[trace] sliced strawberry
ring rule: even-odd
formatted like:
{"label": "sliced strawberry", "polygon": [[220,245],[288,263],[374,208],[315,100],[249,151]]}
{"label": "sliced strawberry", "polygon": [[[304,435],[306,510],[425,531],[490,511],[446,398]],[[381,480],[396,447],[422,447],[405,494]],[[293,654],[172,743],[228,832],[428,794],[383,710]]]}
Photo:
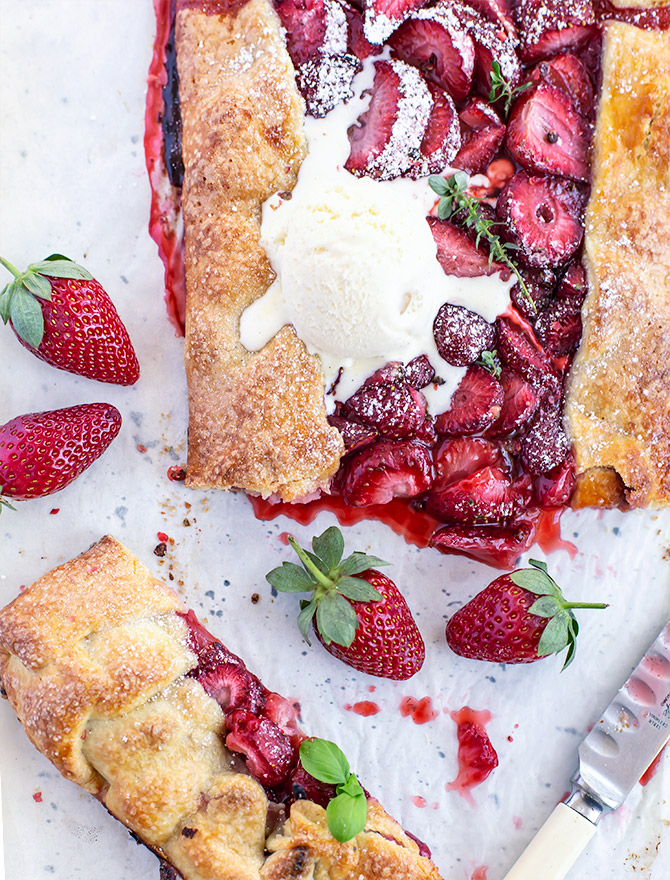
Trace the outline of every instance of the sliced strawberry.
{"label": "sliced strawberry", "polygon": [[395,497],[414,497],[426,491],[432,483],[432,460],[430,452],[424,445],[416,441],[401,441],[381,440],[357,453],[345,464],[340,476],[340,491],[345,504],[352,506],[364,506],[387,503]]}
{"label": "sliced strawberry", "polygon": [[419,69],[427,78],[449,93],[456,103],[463,101],[470,91],[474,69],[475,57],[474,43],[450,8],[443,6],[421,10],[411,15],[389,39],[389,45],[396,56]]}
{"label": "sliced strawberry", "polygon": [[336,786],[319,781],[305,771],[300,762],[294,769],[288,781],[290,788],[290,800],[294,801],[306,799],[326,808],[328,804],[336,795]]}
{"label": "sliced strawberry", "polygon": [[426,0],[363,0],[364,16],[364,33],[369,42],[378,46],[384,44],[388,38],[409,15],[414,10],[425,4]]}
{"label": "sliced strawberry", "polygon": [[536,389],[555,388],[557,381],[551,362],[547,356],[533,340],[508,318],[501,317],[496,320],[497,338],[497,350],[504,366],[519,373]]}
{"label": "sliced strawberry", "polygon": [[408,169],[419,152],[432,104],[432,99],[425,81],[414,68],[398,60],[374,62],[375,70],[371,101],[368,108],[348,131],[350,153],[344,167],[356,176],[369,176],[382,180],[395,179]]}
{"label": "sliced strawberry", "polygon": [[448,410],[438,415],[436,419],[436,430],[441,434],[457,435],[474,434],[486,429],[498,418],[503,401],[503,390],[499,381],[486,369],[477,365],[469,367],[454,393]]}
{"label": "sliced strawberry", "polygon": [[539,392],[518,373],[512,370],[504,369],[501,376],[501,383],[504,395],[499,417],[486,432],[488,437],[501,438],[516,433],[530,418],[537,408],[540,398]]}
{"label": "sliced strawberry", "polygon": [[595,113],[595,99],[594,90],[590,77],[584,64],[575,54],[565,53],[549,60],[540,62],[533,72],[533,77],[539,77],[551,85],[563,91],[571,100],[575,109],[586,119],[592,119]]}
{"label": "sliced strawberry", "polygon": [[228,712],[237,709],[243,709],[257,715],[262,710],[265,701],[264,688],[258,679],[241,665],[233,662],[224,662],[206,671],[200,672],[195,676],[206,692],[217,701],[224,711]]}
{"label": "sliced strawberry", "polygon": [[587,122],[574,108],[571,98],[564,91],[542,80],[538,85],[526,91],[518,97],[512,108],[507,126],[506,144],[509,152],[516,161],[531,172],[554,174],[585,182],[589,176],[589,150],[590,132]]}
{"label": "sliced strawberry", "polygon": [[576,351],[580,341],[582,332],[581,307],[575,300],[565,298],[554,300],[539,314],[535,323],[535,331],[538,339],[546,351],[553,356],[559,357],[568,355]]}
{"label": "sliced strawberry", "polygon": [[553,294],[553,284],[554,278],[552,273],[548,272],[552,280],[550,284],[544,284],[543,273],[526,270],[523,274],[526,291],[522,290],[521,286],[517,281],[510,290],[510,298],[513,305],[521,315],[531,322],[535,321],[539,312],[551,301]]}
{"label": "sliced strawberry", "polygon": [[378,433],[375,428],[334,415],[328,417],[329,424],[338,429],[343,439],[347,452],[351,452],[355,450],[361,449],[369,445],[377,439]]}
{"label": "sliced strawberry", "polygon": [[433,99],[433,103],[423,139],[420,148],[421,158],[416,160],[410,167],[407,173],[410,178],[417,179],[441,172],[450,165],[461,146],[461,136],[459,119],[454,102],[448,93],[429,82],[429,89]]}
{"label": "sliced strawberry", "polygon": [[518,36],[512,10],[512,3],[508,0],[467,0],[468,5],[494,24],[499,23],[504,29],[508,35],[516,44],[518,41]]}
{"label": "sliced strawberry", "polygon": [[405,379],[412,387],[419,390],[429,385],[435,375],[435,371],[430,361],[426,355],[419,355],[410,361],[405,368]]}
{"label": "sliced strawberry", "polygon": [[364,24],[362,12],[354,5],[346,0],[339,0],[340,4],[344,10],[348,25],[348,39],[347,44],[348,52],[354,55],[361,61],[379,53],[379,47],[370,43],[365,36],[364,31]]}
{"label": "sliced strawberry", "polygon": [[360,62],[354,55],[319,52],[312,58],[300,65],[296,72],[296,81],[305,101],[307,113],[316,118],[322,118],[339,103],[350,99],[353,95],[352,81],[361,68]]}
{"label": "sliced strawberry", "polygon": [[197,677],[202,674],[208,674],[223,664],[235,664],[244,668],[243,662],[218,641],[213,638],[198,620],[194,613],[190,610],[184,617],[189,629],[189,645],[198,658],[198,666],[188,673],[191,677]]}
{"label": "sliced strawberry", "polygon": [[490,262],[489,256],[482,247],[478,247],[468,233],[448,220],[441,220],[430,215],[427,219],[437,247],[437,258],[445,274],[460,277],[475,277],[494,274],[505,269],[503,265],[495,261]]}
{"label": "sliced strawberry", "polygon": [[465,105],[459,113],[462,144],[460,149],[453,161],[453,167],[460,169],[469,174],[477,174],[485,172],[499,149],[505,136],[506,128],[494,109],[481,98],[473,97]]}
{"label": "sliced strawberry", "polygon": [[563,426],[561,409],[558,403],[546,402],[539,407],[521,441],[521,460],[528,471],[535,476],[546,474],[563,463],[570,452],[570,443]]}
{"label": "sliced strawberry", "polygon": [[377,430],[384,437],[399,439],[412,437],[423,423],[426,415],[426,401],[421,392],[413,388],[403,378],[392,382],[366,383],[345,402],[344,409],[346,414]]}
{"label": "sliced strawberry", "polygon": [[325,50],[332,53],[345,53],[347,49],[347,22],[343,7],[334,0],[274,0],[274,5],[287,36],[287,47],[292,60],[297,67],[312,58],[320,51]]}
{"label": "sliced strawberry", "polygon": [[498,467],[486,467],[466,477],[441,489],[434,489],[429,492],[425,504],[427,510],[443,522],[451,524],[472,525],[483,523],[499,523],[509,519],[524,510],[528,504],[531,496],[530,480],[526,479],[522,482],[512,483],[505,473]]}
{"label": "sliced strawberry", "polygon": [[427,415],[422,424],[415,434],[415,439],[419,441],[427,446],[432,448],[436,443],[438,438],[435,426],[435,421],[433,417],[429,415]]}
{"label": "sliced strawberry", "polygon": [[568,456],[563,463],[547,473],[535,478],[534,483],[535,496],[538,504],[543,507],[564,507],[569,501],[576,485],[575,463],[572,456]]}
{"label": "sliced strawberry", "polygon": [[299,704],[291,702],[276,692],[267,692],[263,715],[271,720],[289,739],[294,747],[298,747],[300,743],[306,738],[304,733],[299,729]]}
{"label": "sliced strawberry", "polygon": [[296,762],[296,753],[289,740],[276,724],[266,717],[259,717],[243,709],[230,712],[226,717],[227,736],[224,743],[229,750],[243,754],[250,774],[266,787],[275,787],[286,780]]}
{"label": "sliced strawberry", "polygon": [[491,351],[495,348],[496,336],[494,328],[480,315],[462,306],[445,303],[439,309],[433,324],[433,334],[439,354],[446,362],[453,366],[468,366],[479,359],[483,351]]}
{"label": "sliced strawberry", "polygon": [[564,264],[578,251],[583,235],[583,217],[585,193],[575,184],[557,177],[538,177],[519,171],[509,182],[499,197],[496,210],[499,217],[506,225],[509,239],[519,247],[518,256],[529,266],[539,268],[556,267]]}
{"label": "sliced strawberry", "polygon": [[518,41],[509,35],[498,23],[493,22],[473,8],[473,4],[452,0],[451,7],[458,20],[472,39],[475,46],[474,80],[482,95],[488,97],[492,87],[491,76],[493,62],[498,62],[503,77],[514,89],[522,79],[521,64],[515,50]]}
{"label": "sliced strawberry", "polygon": [[566,51],[576,51],[587,43],[597,31],[591,0],[531,0],[516,3],[514,13],[519,32],[521,60],[526,64],[532,64],[538,61]]}
{"label": "sliced strawberry", "polygon": [[491,525],[466,526],[460,525],[445,525],[438,528],[430,538],[429,546],[436,548],[442,553],[463,555],[492,566],[507,569],[513,568],[521,555],[532,545],[536,529],[530,520],[518,520],[507,526]]}
{"label": "sliced strawberry", "polygon": [[505,463],[500,449],[497,444],[483,438],[462,436],[454,438],[445,438],[433,452],[436,476],[434,483],[435,489],[440,490],[486,467],[505,468]]}
{"label": "sliced strawberry", "polygon": [[559,299],[568,299],[581,306],[588,292],[588,284],[586,270],[581,262],[578,260],[569,264],[556,290],[556,297]]}

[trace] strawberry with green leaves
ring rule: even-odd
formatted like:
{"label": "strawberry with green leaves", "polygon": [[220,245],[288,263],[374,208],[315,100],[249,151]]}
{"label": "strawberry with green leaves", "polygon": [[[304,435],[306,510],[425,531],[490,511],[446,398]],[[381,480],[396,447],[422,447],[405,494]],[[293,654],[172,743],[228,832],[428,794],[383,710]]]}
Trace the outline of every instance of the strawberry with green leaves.
{"label": "strawberry with green leaves", "polygon": [[5,324],[9,323],[21,343],[37,357],[58,368],[99,381],[123,385],[133,385],[139,377],[139,364],[127,331],[107,293],[86,269],[62,255],[54,254],[40,262],[32,264],[22,273],[0,256],[0,262],[15,278],[0,291],[0,315]]}
{"label": "strawberry with green leaves", "polygon": [[396,585],[373,566],[388,564],[384,560],[356,551],[343,560],[344,542],[340,529],[331,527],[312,540],[312,553],[300,547],[292,536],[288,541],[298,555],[304,567],[287,561],[267,575],[268,582],[281,592],[313,593],[311,600],[302,600],[298,623],[301,632],[309,644],[309,630],[312,623],[318,639],[331,654],[359,671],[378,676],[405,681],[421,669],[425,656],[425,645],[407,604]]}
{"label": "strawberry with green leaves", "polygon": [[304,740],[299,747],[300,762],[307,773],[318,781],[335,787],[335,793],[326,806],[326,817],[329,830],[335,839],[341,842],[345,842],[351,839],[364,829],[367,817],[367,799],[364,791],[355,775],[351,772],[347,758],[342,751],[335,743],[321,739],[315,738]]}
{"label": "strawberry with green leaves", "polygon": [[52,411],[21,415],[0,426],[0,505],[11,506],[8,499],[23,500],[46,496],[62,489],[74,480],[104,452],[119,432],[121,425],[121,415],[114,406],[104,403],[89,403]]}
{"label": "strawberry with green leaves", "polygon": [[468,658],[507,664],[532,662],[567,648],[563,669],[571,663],[575,653],[578,624],[573,612],[577,608],[605,609],[607,605],[600,603],[568,603],[555,581],[549,576],[546,563],[530,559],[532,568],[520,569],[497,578],[453,615],[446,625],[446,641],[455,653]]}

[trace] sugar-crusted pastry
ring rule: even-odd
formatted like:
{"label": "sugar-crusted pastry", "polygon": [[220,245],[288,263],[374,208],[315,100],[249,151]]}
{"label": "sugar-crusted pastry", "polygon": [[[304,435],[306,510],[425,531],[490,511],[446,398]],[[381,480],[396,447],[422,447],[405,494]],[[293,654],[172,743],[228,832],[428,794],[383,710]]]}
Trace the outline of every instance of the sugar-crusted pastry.
{"label": "sugar-crusted pastry", "polygon": [[570,374],[565,411],[566,421],[575,451],[578,480],[573,505],[656,507],[670,505],[670,31],[653,32],[622,24],[610,24],[606,29],[603,62],[603,81],[595,138],[592,192],[586,215],[585,254],[591,288],[583,307],[583,337]]}
{"label": "sugar-crusted pastry", "polygon": [[[297,762],[297,744],[302,738],[289,702],[267,691],[242,663],[202,627],[180,598],[112,537],[105,537],[82,555],[46,574],[0,611],[0,682],[32,742],[66,777],[84,787],[186,880],[281,880],[318,877],[327,880],[376,880],[385,876],[405,880],[439,880],[438,871],[417,845],[373,798],[369,798],[366,828],[346,843],[336,841],[328,831],[323,806],[308,800],[294,802],[289,813],[270,805],[264,785],[276,791],[288,785]],[[239,708],[230,692],[216,699],[208,693],[206,677],[220,670],[245,684]],[[258,729],[247,763],[224,743],[231,731],[243,740],[243,730]],[[282,751],[284,764],[259,770],[265,746]],[[281,717],[286,733],[269,716]]]}

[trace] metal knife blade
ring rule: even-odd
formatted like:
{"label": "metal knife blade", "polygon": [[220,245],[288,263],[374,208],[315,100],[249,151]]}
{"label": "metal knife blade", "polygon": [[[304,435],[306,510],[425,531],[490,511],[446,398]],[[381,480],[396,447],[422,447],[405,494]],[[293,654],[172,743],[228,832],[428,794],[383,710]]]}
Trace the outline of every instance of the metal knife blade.
{"label": "metal knife blade", "polygon": [[596,824],[603,813],[618,808],[657,755],[670,738],[670,622],[668,622],[579,747],[579,768],[572,780],[572,792],[565,803]]}

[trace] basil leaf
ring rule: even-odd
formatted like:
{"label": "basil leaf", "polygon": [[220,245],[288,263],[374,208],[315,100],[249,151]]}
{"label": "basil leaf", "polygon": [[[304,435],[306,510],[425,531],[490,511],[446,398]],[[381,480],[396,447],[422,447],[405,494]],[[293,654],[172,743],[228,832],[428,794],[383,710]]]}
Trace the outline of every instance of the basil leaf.
{"label": "basil leaf", "polygon": [[347,794],[341,794],[332,799],[327,805],[326,812],[328,827],[331,833],[336,840],[343,842],[350,840],[364,829],[367,817],[367,801],[362,791],[359,796],[353,797]]}
{"label": "basil leaf", "polygon": [[317,780],[334,785],[345,784],[350,774],[350,769],[348,761],[341,749],[335,743],[323,739],[316,738],[304,740],[300,745],[299,750],[300,760],[304,769]]}

